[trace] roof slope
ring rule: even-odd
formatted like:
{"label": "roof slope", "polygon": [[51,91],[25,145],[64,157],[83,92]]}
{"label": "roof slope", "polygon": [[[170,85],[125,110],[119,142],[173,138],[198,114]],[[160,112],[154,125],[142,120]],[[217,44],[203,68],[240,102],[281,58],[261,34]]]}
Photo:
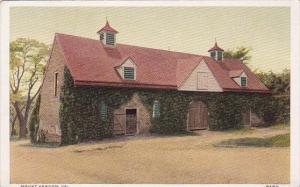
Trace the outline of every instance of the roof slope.
{"label": "roof slope", "polygon": [[[247,89],[248,91],[255,90],[267,91],[267,89],[254,75],[247,67],[238,60],[238,62],[234,59],[224,60],[223,63],[217,63],[210,57],[164,50],[154,49],[121,44],[117,44],[116,47],[105,47],[102,43],[97,40],[90,39],[81,37],[62,34],[56,34],[55,40],[57,40],[66,60],[67,66],[71,73],[76,85],[102,85],[107,86],[130,87],[156,88],[165,89],[177,89],[182,83],[197,66],[200,62],[204,60],[223,89],[236,90],[242,89],[229,77],[229,70],[243,69],[249,77],[249,88],[243,88],[243,90]],[[137,66],[136,81],[123,80],[116,71],[116,67],[122,64],[127,58],[131,58]]]}

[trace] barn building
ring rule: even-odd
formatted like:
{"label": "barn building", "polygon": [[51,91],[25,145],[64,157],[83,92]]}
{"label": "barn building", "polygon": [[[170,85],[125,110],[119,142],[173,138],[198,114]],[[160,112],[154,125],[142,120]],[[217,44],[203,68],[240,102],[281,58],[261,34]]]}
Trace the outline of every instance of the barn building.
{"label": "barn building", "polygon": [[[98,39],[91,39],[82,37],[56,33],[54,39],[52,51],[46,69],[40,95],[39,121],[38,128],[39,137],[43,134],[46,142],[62,142],[65,135],[63,129],[71,133],[71,137],[76,140],[91,139],[96,136],[88,134],[95,134],[104,129],[96,126],[88,127],[89,124],[99,124],[107,119],[111,119],[108,126],[111,135],[127,135],[148,134],[153,124],[153,119],[159,120],[164,115],[166,121],[166,115],[162,111],[171,111],[172,103],[164,104],[162,99],[151,98],[147,105],[140,93],[174,93],[198,95],[205,94],[212,94],[216,95],[225,93],[250,94],[267,94],[269,90],[240,59],[224,59],[224,50],[216,43],[208,51],[208,55],[191,54],[166,50],[148,48],[118,43],[117,38],[118,31],[112,28],[107,21],[105,26],[98,31]],[[190,130],[209,129],[209,118],[208,103],[204,100],[194,100],[189,102],[184,115],[184,130]],[[255,113],[250,111],[242,114],[244,125],[256,125],[263,122]],[[113,90],[112,93],[121,95],[129,90],[131,94],[126,96],[126,101],[113,105],[113,101],[109,101],[110,95],[106,93],[105,89]],[[73,105],[67,110],[74,110],[71,115],[66,113],[66,100],[72,98]],[[66,85],[66,74],[70,75],[68,84],[78,91],[71,94]],[[91,95],[76,95],[84,89],[86,93],[97,90],[97,94]],[[83,119],[88,120],[93,120],[93,122],[82,122]],[[105,92],[105,97],[100,95]],[[84,126],[83,131],[79,126]]]}

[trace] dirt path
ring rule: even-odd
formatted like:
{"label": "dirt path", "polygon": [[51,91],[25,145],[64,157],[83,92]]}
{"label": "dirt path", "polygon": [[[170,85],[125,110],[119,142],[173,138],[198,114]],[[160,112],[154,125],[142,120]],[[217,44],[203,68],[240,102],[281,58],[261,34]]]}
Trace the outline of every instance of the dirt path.
{"label": "dirt path", "polygon": [[197,136],[157,137],[130,137],[112,140],[106,140],[101,142],[75,145],[57,148],[42,148],[30,146],[29,141],[19,141],[11,143],[11,182],[14,183],[289,183],[289,148],[216,148],[211,144],[230,138],[234,138],[255,136],[259,137],[287,133],[288,129],[259,129],[254,131],[244,132],[219,132],[199,131]]}

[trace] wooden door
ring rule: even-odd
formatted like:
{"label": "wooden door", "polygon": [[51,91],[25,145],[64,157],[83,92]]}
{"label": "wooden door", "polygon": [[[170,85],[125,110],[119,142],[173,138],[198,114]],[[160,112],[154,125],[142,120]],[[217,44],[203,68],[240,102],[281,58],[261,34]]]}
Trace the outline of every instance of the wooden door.
{"label": "wooden door", "polygon": [[126,109],[126,134],[130,135],[131,134],[136,134],[137,132],[137,110],[135,109]]}
{"label": "wooden door", "polygon": [[244,126],[249,127],[250,127],[251,123],[250,118],[251,117],[250,114],[250,110],[248,110],[244,112],[243,111],[242,115]]}
{"label": "wooden door", "polygon": [[199,101],[195,101],[190,104],[188,111],[188,120],[187,129],[190,130],[194,130],[207,129],[208,127],[208,114],[207,107],[203,102]]}

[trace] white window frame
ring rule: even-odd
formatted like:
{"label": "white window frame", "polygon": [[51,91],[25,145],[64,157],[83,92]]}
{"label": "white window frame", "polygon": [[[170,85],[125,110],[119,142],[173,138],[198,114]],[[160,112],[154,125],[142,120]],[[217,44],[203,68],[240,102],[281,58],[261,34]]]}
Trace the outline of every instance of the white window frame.
{"label": "white window frame", "polygon": [[[108,105],[103,101],[101,101],[100,104],[101,105],[97,107],[99,107],[99,112],[100,118],[102,122],[107,121],[108,117]],[[105,111],[103,111],[103,109],[104,107]],[[103,113],[104,112],[106,113]]]}
{"label": "white window frame", "polygon": [[[152,118],[157,119],[161,118],[160,117],[161,110],[160,103],[158,100],[154,100],[153,105],[152,111],[153,109],[152,114]],[[155,107],[156,105],[155,104],[159,105],[158,106],[158,116],[155,116]]]}

